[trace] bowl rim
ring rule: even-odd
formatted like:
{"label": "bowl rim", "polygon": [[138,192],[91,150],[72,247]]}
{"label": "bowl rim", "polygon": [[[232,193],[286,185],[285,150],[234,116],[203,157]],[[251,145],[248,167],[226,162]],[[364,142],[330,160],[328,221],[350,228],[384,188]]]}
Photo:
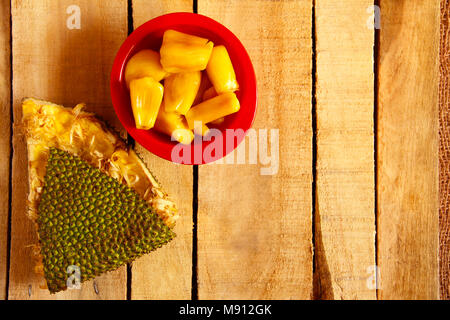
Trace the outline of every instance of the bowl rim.
{"label": "bowl rim", "polygon": [[[147,150],[152,153],[164,159],[174,163],[180,163],[172,159],[172,149],[179,143],[171,141],[169,136],[165,142],[164,139],[154,137],[161,134],[154,132],[144,136],[142,132],[134,127],[126,124],[126,113],[121,95],[117,90],[124,90],[123,79],[124,69],[129,58],[134,49],[154,30],[160,28],[159,24],[173,24],[191,26],[202,29],[202,28],[214,33],[226,44],[231,45],[236,53],[239,61],[243,65],[245,77],[250,81],[246,85],[250,90],[244,94],[248,105],[248,109],[239,124],[243,127],[235,127],[231,128],[227,127],[220,129],[223,143],[222,154],[209,161],[205,161],[203,154],[206,147],[215,140],[204,141],[196,136],[193,142],[189,146],[191,149],[191,161],[187,163],[181,161],[181,164],[190,165],[198,165],[205,164],[216,161],[223,158],[237,148],[244,139],[248,131],[252,126],[256,115],[257,103],[257,89],[255,72],[250,58],[245,48],[240,41],[230,30],[220,23],[206,16],[199,14],[187,12],[177,12],[161,15],[149,20],[137,28],[128,36],[119,49],[114,59],[110,77],[110,94],[114,110],[120,122],[130,136]],[[244,135],[233,136],[233,149],[227,148],[225,131],[228,129],[240,129],[244,130]],[[199,149],[198,143],[201,143],[202,154],[201,159],[194,156],[196,151]],[[168,30],[171,26],[166,26]]]}

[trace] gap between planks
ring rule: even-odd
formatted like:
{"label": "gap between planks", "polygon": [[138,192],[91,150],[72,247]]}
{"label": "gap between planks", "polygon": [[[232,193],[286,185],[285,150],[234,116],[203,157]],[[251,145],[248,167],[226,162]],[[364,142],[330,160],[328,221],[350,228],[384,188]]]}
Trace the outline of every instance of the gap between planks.
{"label": "gap between planks", "polygon": [[369,268],[375,268],[375,240],[374,177],[374,138],[373,113],[375,102],[373,69],[374,41],[373,28],[368,27],[366,20],[372,16],[366,10],[374,5],[373,1],[357,1],[333,2],[322,0],[314,0],[316,60],[316,118],[315,129],[317,153],[315,167],[316,172],[314,217],[315,223],[315,268],[314,299],[376,299],[376,291],[367,285]]}
{"label": "gap between planks", "polygon": [[317,70],[316,57],[317,54],[316,49],[316,38],[317,40],[315,15],[316,11],[316,0],[312,0],[312,13],[311,32],[312,54],[312,65],[311,78],[312,82],[311,103],[312,139],[312,190],[311,194],[312,208],[312,213],[311,217],[312,225],[312,246],[313,274],[312,285],[313,291],[312,296],[314,300],[316,296],[316,289],[317,285],[314,276],[317,267],[315,242],[316,240],[316,225],[315,221],[316,217],[316,191],[317,169],[317,110],[316,87],[316,74]]}
{"label": "gap between planks", "polygon": [[[375,245],[375,266],[379,266],[378,259],[378,214],[377,216],[378,208],[378,179],[377,175],[378,165],[378,103],[379,85],[378,81],[379,59],[380,33],[380,29],[374,28],[374,61],[373,59],[374,67],[374,110],[373,114],[374,136],[374,211],[375,233],[376,231],[374,247]],[[376,285],[377,284],[379,284],[379,273],[376,269],[375,276]],[[380,7],[380,0],[374,0],[374,7]],[[376,290],[376,299],[379,300],[379,289],[377,285]],[[376,24],[376,17],[374,14],[374,27]]]}

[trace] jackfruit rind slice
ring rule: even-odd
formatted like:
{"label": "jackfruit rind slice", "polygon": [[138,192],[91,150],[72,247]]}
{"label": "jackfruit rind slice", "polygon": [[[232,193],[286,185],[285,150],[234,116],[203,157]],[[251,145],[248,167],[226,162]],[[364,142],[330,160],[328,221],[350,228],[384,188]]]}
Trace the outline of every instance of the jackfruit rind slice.
{"label": "jackfruit rind slice", "polygon": [[81,283],[105,272],[114,270],[131,261],[162,246],[174,238],[175,234],[143,199],[132,189],[88,164],[76,156],[55,148],[50,148],[41,200],[39,204],[37,223],[41,253],[47,286],[52,294],[67,288],[66,282],[69,276],[66,269],[70,266],[77,266],[81,273]]}
{"label": "jackfruit rind slice", "polygon": [[73,108],[68,108],[45,101],[28,98],[23,100],[22,105],[23,113],[22,126],[27,142],[29,183],[30,187],[28,198],[28,216],[34,221],[37,217],[37,212],[42,190],[44,183],[45,169],[50,148],[57,148],[75,155],[119,181],[126,184],[134,190],[150,204],[160,216],[170,227],[174,227],[175,223],[179,216],[177,207],[163,189],[161,185],[145,164],[117,133],[106,124],[91,113],[83,111],[85,104],[79,104]]}

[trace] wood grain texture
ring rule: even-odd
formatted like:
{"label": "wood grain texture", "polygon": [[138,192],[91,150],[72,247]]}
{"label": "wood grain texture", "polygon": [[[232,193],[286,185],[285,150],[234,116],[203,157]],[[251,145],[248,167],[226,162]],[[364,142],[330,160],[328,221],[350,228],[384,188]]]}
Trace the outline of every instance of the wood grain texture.
{"label": "wood grain texture", "polygon": [[374,3],[370,0],[357,0],[337,1],[315,0],[317,76],[316,86],[317,134],[316,199],[315,224],[316,271],[315,278],[315,299],[376,299],[375,287],[367,286],[374,274],[375,256],[375,232],[374,134],[374,85],[373,62],[374,30],[366,25],[371,15],[365,11]]}
{"label": "wood grain texture", "polygon": [[435,299],[439,298],[438,257],[439,236],[438,219],[439,212],[438,187],[438,118],[439,50],[439,1],[406,0],[402,1],[381,0],[381,18],[379,68],[378,145],[378,260],[380,271],[379,299]]}
{"label": "wood grain texture", "polygon": [[10,119],[11,111],[10,90],[11,90],[10,67],[10,5],[9,1],[2,1],[0,5],[0,73],[2,76],[0,79],[0,115],[1,113],[0,122],[0,181],[0,300],[6,299],[7,289],[8,237],[9,211],[9,190],[10,184],[9,177],[10,173],[11,131],[11,123]]}
{"label": "wood grain texture", "polygon": [[[132,282],[131,295],[132,299],[190,299],[192,286],[192,228],[193,170],[191,166],[177,165],[153,155],[136,143],[136,149],[155,174],[165,189],[176,203],[179,209],[180,217],[174,230],[177,235],[176,239],[162,248],[134,262],[132,268]],[[192,12],[193,5],[192,1],[181,0],[171,1],[158,0],[160,1],[132,0],[134,28],[155,17],[170,12],[184,11]]]}
{"label": "wood grain texture", "polygon": [[[81,290],[68,290],[51,296],[48,290],[40,288],[43,278],[34,274],[30,245],[37,241],[33,224],[26,216],[27,176],[27,161],[25,140],[18,127],[21,121],[21,100],[25,97],[36,97],[71,107],[80,102],[87,102],[88,109],[95,112],[114,126],[118,123],[109,99],[109,75],[113,59],[120,45],[127,35],[127,0],[104,1],[80,0],[26,0],[12,0],[13,68],[14,127],[13,144],[14,149],[13,162],[11,261],[9,295],[10,299],[126,299],[126,268],[124,267],[83,284]],[[81,29],[66,29],[66,20],[70,15],[65,12],[70,5],[78,5],[81,11]]]}
{"label": "wood grain texture", "polygon": [[440,156],[439,158],[440,170],[439,174],[440,213],[439,219],[440,223],[440,284],[440,299],[450,300],[450,111],[450,31],[450,0],[441,0],[440,51],[440,66],[439,109],[439,131],[440,139],[439,152]]}
{"label": "wood grain texture", "polygon": [[[220,1],[198,0],[198,12],[209,16],[221,22],[237,35],[249,53],[255,69],[258,85],[258,107],[254,129],[279,129],[279,171],[273,175],[261,175],[260,169],[269,165],[257,164],[226,165],[214,164],[200,167],[198,185],[198,291],[199,299],[309,299],[312,295],[312,132],[311,109],[312,70],[311,33],[312,1]],[[264,145],[259,143],[258,150]]]}

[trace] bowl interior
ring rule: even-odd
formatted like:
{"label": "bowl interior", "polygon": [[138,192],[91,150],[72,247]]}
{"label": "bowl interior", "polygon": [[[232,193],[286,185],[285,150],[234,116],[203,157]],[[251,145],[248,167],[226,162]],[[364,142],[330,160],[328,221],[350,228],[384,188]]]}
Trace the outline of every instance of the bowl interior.
{"label": "bowl interior", "polygon": [[[169,161],[187,164],[202,164],[218,160],[236,148],[240,142],[244,139],[245,133],[251,126],[254,119],[256,108],[256,81],[254,71],[249,57],[245,49],[237,38],[227,29],[216,21],[201,15],[190,13],[173,13],[156,18],[147,22],[133,32],[122,45],[115,59],[111,76],[111,93],[113,105],[120,121],[130,135],[140,144],[153,153]],[[218,126],[209,126],[218,130],[208,137],[201,138],[197,136],[190,146],[178,147],[175,151],[174,148],[179,144],[166,135],[159,133],[154,130],[142,130],[136,129],[131,107],[129,92],[126,86],[124,78],[124,71],[127,62],[134,54],[143,49],[152,49],[158,52],[162,42],[163,33],[168,29],[172,29],[210,39],[216,45],[222,44],[227,48],[235,70],[240,89],[236,94],[240,102],[241,108],[239,112],[226,117],[224,122]],[[173,151],[176,156],[172,155]]]}

